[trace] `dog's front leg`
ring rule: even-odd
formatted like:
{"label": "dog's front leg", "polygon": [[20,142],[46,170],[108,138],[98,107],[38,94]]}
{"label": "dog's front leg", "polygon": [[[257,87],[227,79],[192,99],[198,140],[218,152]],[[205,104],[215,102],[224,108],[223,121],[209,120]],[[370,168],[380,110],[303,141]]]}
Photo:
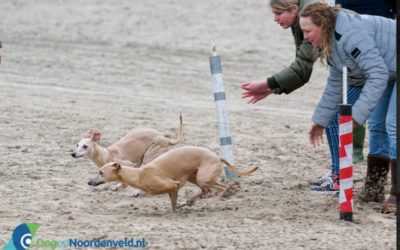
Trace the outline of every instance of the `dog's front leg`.
{"label": "dog's front leg", "polygon": [[169,196],[171,201],[172,211],[174,213],[176,212],[177,206],[177,201],[178,193],[180,182],[178,181],[171,181],[173,182],[170,189]]}
{"label": "dog's front leg", "polygon": [[178,189],[176,189],[172,190],[169,194],[170,200],[171,200],[172,210],[173,213],[176,213],[177,205],[177,201]]}
{"label": "dog's front leg", "polygon": [[113,191],[117,191],[126,187],[127,186],[123,183],[119,183],[111,187],[112,192]]}
{"label": "dog's front leg", "polygon": [[[127,185],[123,183],[119,183],[111,187],[112,192],[113,191],[117,191],[119,190],[127,187]],[[139,195],[143,193],[143,191],[139,189],[135,188],[133,188],[133,192],[132,192],[131,196],[135,198],[139,197]]]}
{"label": "dog's front leg", "polygon": [[134,187],[131,195],[131,196],[135,198],[139,197],[139,195],[143,193],[143,191],[139,189],[135,188]]}

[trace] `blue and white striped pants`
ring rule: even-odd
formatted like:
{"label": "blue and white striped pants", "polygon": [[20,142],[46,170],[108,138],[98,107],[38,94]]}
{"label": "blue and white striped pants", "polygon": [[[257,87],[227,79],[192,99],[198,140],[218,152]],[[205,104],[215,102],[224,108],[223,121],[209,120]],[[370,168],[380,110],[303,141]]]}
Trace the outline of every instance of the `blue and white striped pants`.
{"label": "blue and white striped pants", "polygon": [[[325,129],[326,134],[330,150],[331,156],[331,163],[332,171],[335,175],[339,175],[339,135],[338,120],[339,116],[338,112],[337,112],[332,120]],[[361,93],[362,87],[360,87],[348,86],[348,90],[347,94],[348,98],[348,104],[349,104],[353,105],[359,97],[360,93]]]}

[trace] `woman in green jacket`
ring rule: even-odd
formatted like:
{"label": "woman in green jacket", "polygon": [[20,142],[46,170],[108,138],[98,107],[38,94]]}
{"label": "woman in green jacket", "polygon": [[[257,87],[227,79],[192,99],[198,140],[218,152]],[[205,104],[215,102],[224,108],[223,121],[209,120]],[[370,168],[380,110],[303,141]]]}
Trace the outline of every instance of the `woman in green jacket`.
{"label": "woman in green jacket", "polygon": [[318,51],[312,47],[311,43],[303,39],[303,33],[299,25],[299,19],[298,14],[300,9],[304,7],[311,0],[271,0],[270,4],[274,16],[274,20],[283,28],[286,29],[291,28],[296,47],[296,57],[289,67],[284,69],[263,81],[252,81],[242,83],[242,88],[244,91],[241,98],[251,97],[249,103],[255,103],[266,97],[272,93],[284,93],[288,94],[304,85],[310,78],[314,63],[318,57]]}

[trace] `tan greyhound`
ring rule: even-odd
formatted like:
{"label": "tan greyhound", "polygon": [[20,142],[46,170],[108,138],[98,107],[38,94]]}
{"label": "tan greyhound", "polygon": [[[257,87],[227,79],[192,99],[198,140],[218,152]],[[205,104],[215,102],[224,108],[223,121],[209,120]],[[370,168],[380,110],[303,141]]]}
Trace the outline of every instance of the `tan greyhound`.
{"label": "tan greyhound", "polygon": [[[169,150],[169,146],[175,145],[181,142],[183,126],[182,116],[180,113],[180,127],[177,138],[172,140],[168,139],[158,131],[153,129],[137,129],[132,131],[112,145],[106,148],[101,147],[98,143],[100,142],[100,132],[92,129],[88,130],[82,139],[78,142],[77,147],[72,153],[71,156],[75,158],[79,158],[86,155],[95,163],[98,168],[109,162],[118,162],[124,165],[134,167],[138,167],[149,162]],[[120,185],[114,189],[118,189],[123,186]]]}
{"label": "tan greyhound", "polygon": [[[218,180],[222,172],[223,161],[236,175],[240,176],[247,175],[257,170],[258,166],[244,172],[241,172],[232,166],[225,160],[206,148],[191,146],[185,146],[173,149],[163,154],[149,163],[140,168],[132,168],[113,162],[108,163],[100,168],[98,176],[87,183],[92,186],[97,186],[106,182],[110,182],[114,181],[123,183],[145,191],[147,193],[156,195],[159,194],[168,193],[170,198],[173,212],[178,208],[188,205],[191,206],[196,199],[209,192],[211,188],[215,188],[219,190],[219,196],[222,196],[227,190],[229,186],[219,183]],[[177,203],[178,190],[188,181],[196,185],[201,189],[202,192],[192,197],[186,202],[178,206]]]}

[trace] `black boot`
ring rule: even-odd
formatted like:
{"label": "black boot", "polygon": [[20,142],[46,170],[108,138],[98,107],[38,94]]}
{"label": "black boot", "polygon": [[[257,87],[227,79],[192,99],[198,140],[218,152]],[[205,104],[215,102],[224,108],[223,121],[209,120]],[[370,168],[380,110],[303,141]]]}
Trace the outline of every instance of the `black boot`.
{"label": "black boot", "polygon": [[399,192],[400,191],[395,189],[397,189],[397,175],[396,177],[397,171],[397,159],[395,159],[391,161],[391,184],[390,195],[383,203],[381,207],[381,212],[384,213],[394,213],[396,212],[396,208],[397,196]]}
{"label": "black boot", "polygon": [[367,164],[367,172],[364,186],[359,196],[362,201],[369,202],[382,202],[384,199],[384,186],[387,176],[389,169],[390,158],[381,156],[376,156],[368,155]]}

